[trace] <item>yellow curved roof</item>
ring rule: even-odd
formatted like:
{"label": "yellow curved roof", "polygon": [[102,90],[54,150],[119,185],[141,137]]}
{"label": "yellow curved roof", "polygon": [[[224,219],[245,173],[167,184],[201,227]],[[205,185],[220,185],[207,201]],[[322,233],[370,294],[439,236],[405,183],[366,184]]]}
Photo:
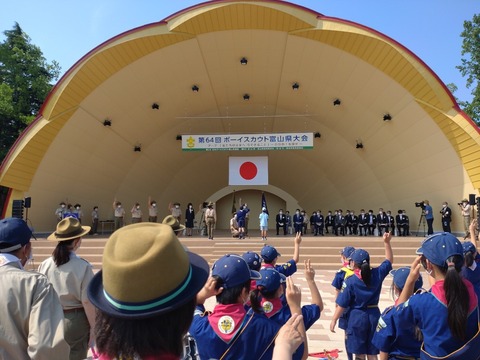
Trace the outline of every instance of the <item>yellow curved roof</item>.
{"label": "yellow curved roof", "polygon": [[[419,139],[431,137],[431,149],[444,149],[445,140],[449,143],[447,159],[452,159],[457,173],[462,166],[469,178],[454,188],[459,192],[480,188],[480,131],[459,108],[442,82],[421,60],[397,42],[373,30],[351,22],[326,16],[298,6],[280,1],[211,1],[182,11],[162,21],[137,28],[115,37],[94,49],[75,64],[53,89],[36,120],[17,142],[2,166],[0,184],[21,191],[33,191],[35,181],[47,181],[56,164],[72,163],[72,167],[85,167],[96,157],[99,162],[120,165],[115,156],[126,156],[121,149],[107,156],[102,145],[131,150],[135,143],[142,143],[142,159],[126,159],[123,170],[115,168],[100,176],[105,183],[111,182],[111,176],[121,179],[114,193],[132,186],[132,171],[148,177],[150,167],[163,185],[173,191],[171,180],[159,175],[167,165],[181,173],[199,158],[178,151],[178,142],[172,141],[176,133],[322,131],[321,153],[295,152],[269,153],[275,166],[280,155],[314,170],[314,175],[334,188],[337,195],[344,192],[341,177],[357,177],[355,170],[346,174],[337,169],[328,174],[317,161],[329,162],[328,153],[349,152],[342,155],[353,170],[358,163],[371,170],[369,175],[363,174],[363,185],[367,190],[371,181],[382,187],[384,196],[395,203],[396,196],[387,194],[387,179],[375,165],[389,160],[373,156],[375,151],[399,153],[398,163],[405,168],[426,166],[420,160],[411,166],[412,156],[420,151]],[[272,185],[290,190],[295,181],[279,172]],[[55,159],[54,152],[71,147],[79,158]],[[351,145],[360,137],[372,152],[360,155]],[[203,158],[224,161],[226,154],[207,154]],[[381,116],[388,112],[394,115],[390,125],[382,122]],[[331,100],[342,98],[342,106],[338,109],[330,108]],[[253,96],[247,107],[241,96],[246,91]],[[101,126],[105,118],[111,118],[113,124],[110,130]],[[300,91],[291,94],[292,82],[300,82]],[[240,66],[238,62],[243,55],[250,60],[246,67]],[[160,110],[153,114],[150,105],[154,102],[160,103]],[[149,148],[164,155],[157,159],[147,152]],[[201,86],[198,94],[192,94],[190,87],[194,84]],[[432,166],[438,166],[440,159],[431,154]],[[211,194],[222,184],[216,184],[205,192]],[[299,201],[308,199],[308,195],[294,194]],[[341,119],[353,119],[355,123],[342,123]],[[288,122],[280,116],[293,116]],[[253,115],[262,116],[261,120],[253,120]],[[243,116],[243,122],[231,120]],[[210,120],[198,119],[211,116]]]}

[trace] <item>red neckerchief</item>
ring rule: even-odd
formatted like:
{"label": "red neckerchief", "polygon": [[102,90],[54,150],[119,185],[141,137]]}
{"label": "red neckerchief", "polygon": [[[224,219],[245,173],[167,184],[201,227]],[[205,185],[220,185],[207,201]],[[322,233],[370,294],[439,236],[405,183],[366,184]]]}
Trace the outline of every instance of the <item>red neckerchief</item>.
{"label": "red neckerchief", "polygon": [[213,312],[208,317],[209,324],[218,336],[225,342],[229,343],[232,339],[241,328],[246,314],[243,304],[238,303],[225,305],[220,304],[216,305]]}
{"label": "red neckerchief", "polygon": [[271,268],[275,268],[272,264],[268,263],[264,263],[264,264],[261,269]]}
{"label": "red neckerchief", "polygon": [[280,311],[283,307],[283,306],[282,302],[280,298],[268,299],[261,298],[261,304],[263,308],[265,315],[269,318],[271,317]]}
{"label": "red neckerchief", "polygon": [[362,280],[361,271],[361,269],[356,268],[355,270],[354,268],[354,273],[358,278]]}
{"label": "red neckerchief", "polygon": [[[161,354],[159,355],[151,355],[142,357],[143,360],[178,360],[181,358],[179,357],[174,355],[168,354]],[[98,358],[100,360],[111,360],[113,359],[104,354],[100,354]],[[115,359],[117,358],[112,358]]]}
{"label": "red neckerchief", "polygon": [[[444,284],[444,280],[437,280],[431,289],[432,294],[440,301],[447,307],[447,301],[445,295]],[[473,286],[470,281],[463,279],[463,281],[467,288],[469,296],[469,313],[473,311],[478,304],[478,300],[474,290]]]}
{"label": "red neckerchief", "polygon": [[345,267],[349,267],[350,262],[349,261],[345,261],[344,263],[343,261],[343,266]]}

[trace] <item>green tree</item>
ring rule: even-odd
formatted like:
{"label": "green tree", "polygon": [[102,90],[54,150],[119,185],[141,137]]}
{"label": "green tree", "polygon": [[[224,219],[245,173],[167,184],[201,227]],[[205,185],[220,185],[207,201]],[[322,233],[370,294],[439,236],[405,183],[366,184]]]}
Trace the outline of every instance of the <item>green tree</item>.
{"label": "green tree", "polygon": [[457,66],[463,76],[467,78],[466,84],[467,88],[472,88],[472,92],[473,98],[471,102],[465,101],[459,101],[459,104],[468,115],[480,126],[480,41],[480,14],[474,14],[472,21],[464,21],[464,29],[460,36],[463,38],[462,47],[462,54],[461,65]]}
{"label": "green tree", "polygon": [[5,39],[0,45],[0,161],[4,159],[8,151],[21,132],[34,118],[52,87],[52,82],[58,79],[60,72],[60,65],[55,61],[48,63],[39,47],[31,43],[31,39],[21,28],[17,22],[12,29],[4,32]]}

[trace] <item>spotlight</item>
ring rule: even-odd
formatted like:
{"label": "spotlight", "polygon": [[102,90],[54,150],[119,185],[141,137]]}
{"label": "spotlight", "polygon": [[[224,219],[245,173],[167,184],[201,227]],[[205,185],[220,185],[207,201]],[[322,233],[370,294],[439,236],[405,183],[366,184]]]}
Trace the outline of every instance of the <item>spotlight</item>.
{"label": "spotlight", "polygon": [[182,135],[177,135],[176,138],[177,141],[181,141],[182,139]]}
{"label": "spotlight", "polygon": [[248,61],[245,57],[242,57],[240,61],[241,65],[247,65]]}
{"label": "spotlight", "polygon": [[364,147],[362,142],[357,140],[356,147],[358,149],[363,149],[363,147]]}
{"label": "spotlight", "polygon": [[341,100],[337,98],[337,99],[334,100],[333,103],[334,106],[339,106],[341,104]]}
{"label": "spotlight", "polygon": [[192,87],[192,91],[196,93],[199,91],[199,87],[197,85],[193,85]]}
{"label": "spotlight", "polygon": [[392,116],[388,113],[386,113],[383,117],[383,121],[388,121],[392,120]]}
{"label": "spotlight", "polygon": [[298,90],[300,85],[296,82],[292,85],[292,89],[295,91],[296,91]]}
{"label": "spotlight", "polygon": [[153,103],[151,107],[153,108],[151,109],[158,110],[159,108],[159,104],[155,103]]}
{"label": "spotlight", "polygon": [[318,132],[317,132],[315,133],[314,134],[314,138],[320,138],[321,136],[322,135]]}
{"label": "spotlight", "polygon": [[141,145],[135,145],[134,148],[134,152],[141,152]]}
{"label": "spotlight", "polygon": [[250,99],[250,95],[248,94],[244,94],[243,97],[244,100],[247,101]]}
{"label": "spotlight", "polygon": [[107,119],[106,118],[103,122],[103,125],[106,126],[111,126],[111,120]]}

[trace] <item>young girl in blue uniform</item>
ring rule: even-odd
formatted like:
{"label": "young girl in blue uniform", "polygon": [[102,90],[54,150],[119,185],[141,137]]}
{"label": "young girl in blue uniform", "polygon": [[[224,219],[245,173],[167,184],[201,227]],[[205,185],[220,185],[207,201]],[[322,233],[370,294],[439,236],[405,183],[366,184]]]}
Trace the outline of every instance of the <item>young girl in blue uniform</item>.
{"label": "young girl in blue uniform", "polygon": [[383,281],[392,268],[393,254],[390,243],[391,239],[391,234],[387,232],[383,235],[386,260],[382,262],[378,268],[370,268],[370,258],[368,252],[362,249],[355,250],[351,256],[354,266],[354,275],[345,280],[345,285],[336,300],[337,306],[330,325],[330,331],[335,332],[336,323],[346,308],[350,308],[349,318],[346,331],[347,337],[348,349],[359,359],[363,360],[366,356],[370,359],[377,359],[378,349],[371,343],[380,315],[378,307],[379,298]]}
{"label": "young girl in blue uniform", "polygon": [[[280,325],[270,320],[263,314],[258,314],[251,310],[247,312],[244,308],[244,303],[247,301],[250,289],[250,280],[254,279],[259,280],[261,277],[259,273],[250,269],[244,259],[237,255],[226,255],[216,261],[212,268],[212,275],[205,286],[197,295],[197,306],[192,324],[190,328],[190,333],[196,340],[200,359],[272,359],[273,343]],[[217,304],[212,313],[206,313],[203,305],[206,299],[214,295],[216,296]],[[300,296],[288,298],[290,293],[287,289],[287,299],[300,307]]]}
{"label": "young girl in blue uniform", "polygon": [[473,242],[467,241],[462,244],[465,261],[465,265],[462,269],[462,276],[466,279],[470,281],[474,287],[476,295],[480,300],[480,256],[477,249],[477,242],[475,238],[475,231],[477,222],[475,218],[471,223],[469,229]]}
{"label": "young girl in blue uniform", "polygon": [[[311,304],[296,308],[296,304],[284,303],[281,298],[284,293],[284,287],[282,284],[286,282],[286,277],[274,269],[270,268],[261,269],[260,272],[262,278],[257,281],[257,290],[253,291],[250,296],[251,302],[253,307],[261,308],[267,317],[280,325],[284,325],[290,318],[293,312],[302,314],[304,323],[305,330],[307,330],[318,320],[323,309],[323,301],[315,281],[315,271],[311,265],[310,260],[305,261],[305,275],[310,291],[311,299]],[[303,347],[294,354],[293,359],[301,359],[303,354]]]}
{"label": "young girl in blue uniform", "polygon": [[[423,334],[424,342],[421,348],[421,359],[478,359],[480,355],[480,346],[478,300],[471,283],[461,277],[460,272],[464,263],[462,243],[451,233],[439,233],[428,237],[417,251],[418,256],[413,263],[403,291],[398,301],[400,305],[394,315],[397,321],[414,324],[419,327]],[[428,293],[412,295],[415,281],[418,277],[421,267],[420,263],[435,281]]]}
{"label": "young girl in blue uniform", "polygon": [[[407,278],[410,272],[410,268],[406,267],[402,267],[396,270],[392,270],[389,274],[393,276],[392,289],[392,296],[395,300],[395,305],[385,309],[380,318],[372,342],[379,350],[381,359],[386,358],[390,360],[413,359],[417,359],[420,357],[421,335],[419,329],[411,324],[406,324],[398,323],[394,318],[395,308],[398,298],[404,287]],[[422,288],[423,284],[423,280],[420,275],[415,283],[414,288],[415,292]]]}
{"label": "young girl in blue uniform", "polygon": [[[342,267],[335,275],[331,285],[336,289],[335,297],[335,301],[344,285],[345,280],[349,277],[354,274],[354,272],[350,265],[350,258],[355,250],[355,248],[351,246],[347,246],[340,251],[341,257]],[[346,331],[348,319],[348,313],[349,309],[345,309],[342,315],[339,319],[338,327]],[[347,345],[347,337],[345,332],[345,346],[348,360],[352,360],[353,358],[352,354],[349,350]]]}
{"label": "young girl in blue uniform", "polygon": [[299,260],[300,246],[302,240],[301,233],[297,231],[294,243],[294,254],[292,259],[281,265],[277,264],[278,257],[282,256],[276,249],[276,248],[270,245],[265,245],[262,249],[260,254],[262,258],[264,263],[262,268],[272,268],[276,270],[287,277],[293,275],[297,270],[297,264]]}

